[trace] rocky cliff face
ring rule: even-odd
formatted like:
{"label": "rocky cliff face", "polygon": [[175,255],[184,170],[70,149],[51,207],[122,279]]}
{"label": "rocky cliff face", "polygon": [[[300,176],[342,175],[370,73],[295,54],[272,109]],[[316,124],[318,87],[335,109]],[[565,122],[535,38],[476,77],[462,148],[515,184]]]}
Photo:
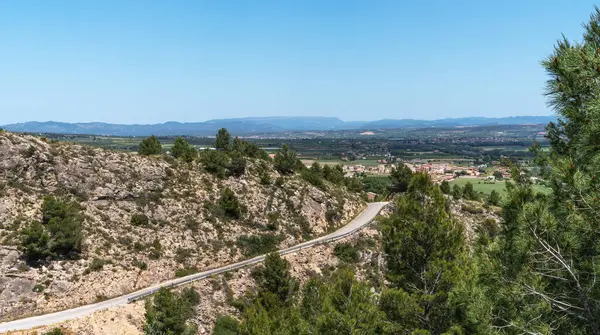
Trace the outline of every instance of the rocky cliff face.
{"label": "rocky cliff face", "polygon": [[[359,197],[332,185],[327,185],[327,191],[320,190],[296,177],[284,177],[281,184],[261,185],[257,161],[249,161],[246,173],[242,177],[222,180],[202,171],[198,163],[182,163],[168,157],[141,157],[134,154],[110,151],[65,143],[50,143],[42,138],[2,132],[0,136],[0,320],[63,309],[115,296],[173,278],[177,269],[202,269],[219,266],[245,258],[240,236],[273,237],[279,247],[289,246],[322,234],[350,220],[365,206]],[[37,267],[30,267],[23,260],[19,245],[19,231],[31,221],[41,219],[41,205],[45,195],[53,195],[78,202],[85,216],[84,225],[85,241],[83,253],[78,260],[53,260]],[[231,220],[218,214],[217,201],[225,188],[230,188],[247,210],[241,219]],[[132,225],[131,218],[135,215],[148,217],[148,224]],[[271,169],[271,180],[280,176]]]}

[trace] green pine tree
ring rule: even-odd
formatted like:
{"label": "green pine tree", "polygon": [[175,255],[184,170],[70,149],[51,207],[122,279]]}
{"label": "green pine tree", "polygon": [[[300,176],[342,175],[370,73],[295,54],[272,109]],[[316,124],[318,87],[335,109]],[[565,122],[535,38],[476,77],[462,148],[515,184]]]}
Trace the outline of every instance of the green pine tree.
{"label": "green pine tree", "polygon": [[229,132],[228,132],[226,128],[221,128],[222,129],[219,129],[217,135],[216,133],[215,148],[218,150],[226,151],[230,151],[231,149],[231,136]]}
{"label": "green pine tree", "polygon": [[298,164],[299,160],[297,158],[296,153],[291,150],[287,144],[283,144],[282,148],[276,153],[274,160],[274,168],[282,174],[286,175],[293,174],[298,168]]}
{"label": "green pine tree", "polygon": [[160,154],[162,150],[162,147],[160,142],[156,136],[153,135],[141,141],[139,145],[138,152],[140,155],[147,156]]}

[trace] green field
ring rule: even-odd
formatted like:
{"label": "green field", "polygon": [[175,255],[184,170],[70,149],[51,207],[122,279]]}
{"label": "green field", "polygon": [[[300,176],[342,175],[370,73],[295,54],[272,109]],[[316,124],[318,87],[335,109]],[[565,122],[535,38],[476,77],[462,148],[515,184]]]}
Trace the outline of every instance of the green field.
{"label": "green field", "polygon": [[[343,161],[339,159],[318,159],[317,162],[322,165],[338,165],[336,164],[344,165],[354,165],[373,166],[377,166],[382,163],[377,162],[377,160],[373,159],[358,160],[352,161]],[[306,165],[312,164],[316,160],[307,158],[301,157],[300,156],[300,160]]]}
{"label": "green field", "polygon": [[[458,178],[450,181],[451,186],[456,185],[463,187],[467,182],[471,182],[475,191],[484,193],[485,194],[490,194],[492,190],[495,190],[503,196],[506,194],[505,181],[497,181],[493,183],[484,183],[483,179],[479,178]],[[539,185],[534,185],[533,188],[535,192],[547,193],[551,192],[549,188]]]}

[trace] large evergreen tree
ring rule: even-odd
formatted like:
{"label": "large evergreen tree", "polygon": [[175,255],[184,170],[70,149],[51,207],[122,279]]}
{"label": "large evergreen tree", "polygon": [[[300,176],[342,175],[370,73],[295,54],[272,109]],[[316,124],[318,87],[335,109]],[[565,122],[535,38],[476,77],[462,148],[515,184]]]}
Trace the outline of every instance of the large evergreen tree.
{"label": "large evergreen tree", "polygon": [[412,307],[413,313],[418,314],[418,328],[437,334],[447,331],[457,324],[458,320],[450,312],[449,298],[455,286],[468,275],[465,271],[466,261],[466,247],[462,226],[454,222],[446,210],[446,200],[439,187],[433,184],[427,173],[416,173],[411,179],[406,193],[397,199],[397,211],[395,215],[382,222],[385,254],[387,259],[388,279],[398,292],[388,297],[393,300],[395,296],[404,296]]}
{"label": "large evergreen tree", "polygon": [[597,8],[584,29],[583,43],[573,43],[564,38],[558,41],[554,51],[542,64],[550,76],[547,87],[547,94],[560,119],[557,123],[550,123],[547,128],[551,148],[548,153],[541,151],[539,145],[533,147],[541,171],[552,187],[552,193],[548,196],[534,194],[530,182],[515,169],[513,176],[516,184],[508,186],[508,195],[503,207],[503,228],[497,244],[491,247],[489,260],[491,265],[483,283],[493,288],[488,291],[493,294],[495,322],[498,327],[508,333],[521,333],[600,334],[600,285],[597,281],[600,271],[600,228],[600,182],[598,176],[600,172],[600,79],[600,12]]}
{"label": "large evergreen tree", "polygon": [[231,150],[231,136],[229,132],[228,132],[226,128],[221,128],[216,135],[215,144],[215,148],[218,150],[228,151]]}

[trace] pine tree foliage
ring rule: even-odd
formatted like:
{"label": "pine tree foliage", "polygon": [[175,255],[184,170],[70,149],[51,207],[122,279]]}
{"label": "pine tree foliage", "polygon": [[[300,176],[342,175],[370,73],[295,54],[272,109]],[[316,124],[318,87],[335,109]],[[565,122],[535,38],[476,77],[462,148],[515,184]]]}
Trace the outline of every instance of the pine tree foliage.
{"label": "pine tree foliage", "polygon": [[232,143],[231,142],[231,136],[229,132],[228,132],[226,128],[221,128],[216,135],[215,144],[215,148],[218,150],[226,151],[230,151]]}
{"label": "pine tree foliage", "polygon": [[178,137],[175,141],[171,151],[172,154],[175,158],[179,158],[186,162],[190,162],[193,161],[197,154],[196,149],[185,140],[181,137]]}
{"label": "pine tree foliage", "polygon": [[276,153],[274,160],[274,166],[276,170],[285,175],[289,175],[293,173],[298,170],[299,162],[297,158],[296,153],[289,148],[288,144],[283,144],[282,148]]}
{"label": "pine tree foliage", "polygon": [[401,163],[391,169],[390,178],[392,184],[389,191],[397,193],[405,192],[411,179],[412,172],[409,167],[402,163]]}
{"label": "pine tree foliage", "polygon": [[144,156],[157,155],[161,153],[162,149],[161,143],[160,142],[156,136],[153,135],[141,141],[139,145],[138,152],[139,154]]}
{"label": "pine tree foliage", "polygon": [[143,328],[146,335],[191,335],[196,333],[195,327],[187,323],[187,320],[193,316],[193,308],[198,302],[198,300],[186,298],[194,294],[189,293],[181,295],[175,292],[170,291],[165,288],[160,288],[157,293],[146,301],[146,310],[145,317],[146,321]]}
{"label": "pine tree foliage", "polygon": [[406,294],[417,308],[420,328],[435,333],[441,333],[451,328],[456,321],[449,313],[449,297],[457,283],[466,277],[467,251],[462,225],[454,222],[446,210],[446,200],[440,189],[433,184],[427,173],[416,173],[411,179],[406,193],[397,200],[397,214],[382,222],[384,241],[384,247],[387,263],[387,276],[393,287],[398,290],[397,295]]}
{"label": "pine tree foliage", "polygon": [[46,196],[42,204],[42,218],[41,222],[37,221],[32,222],[21,231],[21,247],[27,260],[33,263],[45,260],[47,257],[74,258],[78,257],[82,250],[84,241],[83,228],[83,216],[79,207],[76,203],[66,201],[62,199],[50,196]]}
{"label": "pine tree foliage", "polygon": [[597,8],[586,25],[582,43],[574,43],[564,38],[558,41],[554,51],[542,64],[550,76],[546,87],[550,104],[558,114],[559,122],[548,124],[547,131],[551,146],[550,152],[542,152],[538,144],[532,148],[544,177],[552,186],[552,193],[548,196],[534,194],[529,181],[522,177],[516,168],[512,175],[515,183],[508,186],[508,195],[503,206],[503,229],[496,244],[492,245],[489,255],[489,269],[483,282],[497,302],[494,306],[494,324],[506,333],[513,334],[519,333],[600,334],[600,284],[597,279],[600,274],[600,228],[600,184],[598,180],[600,168],[600,85],[600,12]]}

